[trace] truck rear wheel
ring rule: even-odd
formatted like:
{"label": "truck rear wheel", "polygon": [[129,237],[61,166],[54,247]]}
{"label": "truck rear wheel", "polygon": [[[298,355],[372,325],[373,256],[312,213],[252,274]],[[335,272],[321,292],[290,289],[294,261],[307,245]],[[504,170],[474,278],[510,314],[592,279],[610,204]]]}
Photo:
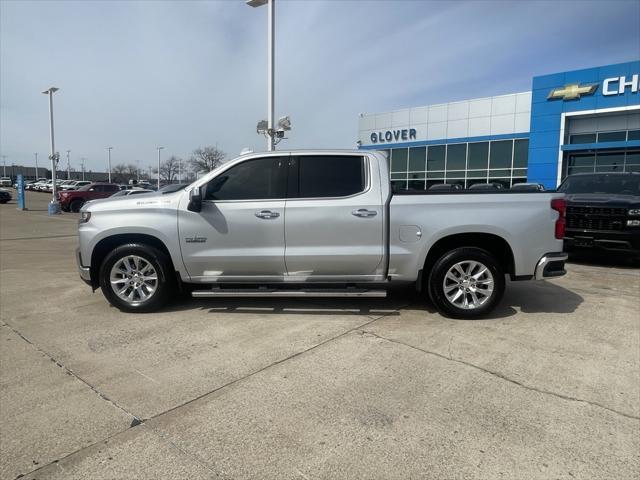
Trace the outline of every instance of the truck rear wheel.
{"label": "truck rear wheel", "polygon": [[173,290],[173,282],[172,269],[169,258],[160,250],[144,244],[131,243],[118,247],[108,254],[102,263],[99,274],[100,284],[103,294],[112,305],[125,312],[150,312],[155,311],[162,307],[170,296]]}
{"label": "truck rear wheel", "polygon": [[429,275],[428,282],[428,294],[436,307],[444,316],[467,319],[479,317],[489,313],[493,310],[502,297],[505,287],[504,271],[499,261],[490,253],[482,249],[470,247],[461,247],[450,251],[441,256],[435,263]]}

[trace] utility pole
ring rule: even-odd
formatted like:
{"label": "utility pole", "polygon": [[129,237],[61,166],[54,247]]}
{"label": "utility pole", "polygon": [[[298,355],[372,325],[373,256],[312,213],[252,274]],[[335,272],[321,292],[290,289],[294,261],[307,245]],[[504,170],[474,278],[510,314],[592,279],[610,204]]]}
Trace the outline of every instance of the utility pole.
{"label": "utility pole", "polygon": [[38,175],[38,152],[34,153],[35,159],[35,178],[37,181],[39,177]]}
{"label": "utility pole", "polygon": [[6,161],[7,155],[2,155],[3,163],[3,177],[6,177]]}
{"label": "utility pole", "polygon": [[108,155],[108,182],[111,183],[111,151],[113,147],[107,147]]}
{"label": "utility pole", "polygon": [[83,181],[85,181],[85,162],[86,158],[84,157],[82,157],[81,160],[82,178]]}
{"label": "utility pole", "polygon": [[57,87],[51,87],[41,93],[48,95],[49,103],[50,131],[50,141],[51,151],[50,158],[52,166],[52,199],[49,205],[48,212],[49,215],[60,214],[60,205],[57,199],[56,170],[59,159],[59,154],[55,153],[54,132],[53,99],[53,93],[59,90]]}
{"label": "utility pole", "polygon": [[67,150],[67,180],[71,179],[70,178],[70,151],[72,150]]}
{"label": "utility pole", "polygon": [[159,191],[160,187],[160,177],[161,157],[161,150],[165,148],[161,146],[159,146],[157,147],[158,153],[158,164],[157,166],[158,170],[157,175],[158,173],[157,180],[157,188]]}

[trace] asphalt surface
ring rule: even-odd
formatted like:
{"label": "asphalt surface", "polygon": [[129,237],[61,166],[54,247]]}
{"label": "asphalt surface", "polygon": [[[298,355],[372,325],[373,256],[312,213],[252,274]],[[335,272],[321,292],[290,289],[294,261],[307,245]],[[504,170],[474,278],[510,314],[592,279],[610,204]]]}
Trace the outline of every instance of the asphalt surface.
{"label": "asphalt surface", "polygon": [[504,300],[492,318],[472,321],[448,320],[410,291],[394,292],[388,299],[326,300],[278,299],[185,300],[153,315],[124,314],[109,306],[99,291],[94,293],[78,279],[74,258],[77,215],[46,216],[47,194],[29,193],[29,212],[16,211],[15,201],[0,208],[0,478],[57,479],[271,478],[468,479],[628,479],[640,476],[640,269],[625,265],[570,263],[568,276],[553,281],[508,283]]}

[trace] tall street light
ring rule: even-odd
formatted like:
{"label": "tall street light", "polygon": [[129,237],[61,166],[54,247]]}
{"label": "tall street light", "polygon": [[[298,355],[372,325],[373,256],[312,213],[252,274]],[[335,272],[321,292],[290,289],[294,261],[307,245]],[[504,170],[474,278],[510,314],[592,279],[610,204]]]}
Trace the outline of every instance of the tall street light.
{"label": "tall street light", "polygon": [[267,141],[267,151],[274,151],[274,141],[273,134],[275,133],[274,128],[274,73],[275,51],[275,0],[246,0],[246,4],[255,8],[262,6],[266,4],[268,7],[268,63],[267,81],[268,85],[268,111],[267,124],[268,128]]}
{"label": "tall street light", "polygon": [[72,150],[68,150],[66,151],[67,155],[67,180],[71,179],[70,178],[70,151]]}
{"label": "tall street light", "polygon": [[165,148],[161,146],[159,146],[157,147],[158,153],[158,164],[157,166],[158,170],[157,185],[158,191],[160,188],[160,176],[161,156],[161,150]]}
{"label": "tall street light", "polygon": [[86,158],[82,157],[81,160],[82,178],[83,181],[85,181],[85,162]]}
{"label": "tall street light", "polygon": [[7,155],[2,155],[3,163],[3,177],[6,177],[6,161]]}
{"label": "tall street light", "polygon": [[53,94],[60,89],[56,87],[51,87],[41,93],[48,95],[49,101],[50,132],[50,158],[52,166],[52,200],[49,205],[48,210],[48,215],[60,214],[60,206],[57,200],[56,169],[59,157],[59,155],[55,152],[54,131],[53,100]]}
{"label": "tall street light", "polygon": [[114,148],[112,147],[107,147],[108,155],[108,182],[111,183],[111,150]]}
{"label": "tall street light", "polygon": [[35,178],[37,181],[39,177],[38,175],[38,152],[34,153],[35,159]]}

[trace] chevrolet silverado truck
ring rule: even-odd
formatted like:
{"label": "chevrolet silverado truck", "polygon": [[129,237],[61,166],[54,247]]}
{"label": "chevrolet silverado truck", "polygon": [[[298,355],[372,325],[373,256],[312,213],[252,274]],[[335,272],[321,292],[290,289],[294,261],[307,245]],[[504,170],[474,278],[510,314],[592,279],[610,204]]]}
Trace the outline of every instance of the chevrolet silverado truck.
{"label": "chevrolet silverado truck", "polygon": [[101,183],[91,183],[81,187],[76,190],[66,190],[58,192],[58,200],[63,211],[79,212],[82,206],[88,201],[106,198],[121,190],[117,184]]}
{"label": "chevrolet silverado truck", "polygon": [[565,195],[553,192],[463,191],[392,192],[386,154],[372,151],[282,151],[241,155],[178,191],[95,201],[83,206],[79,222],[79,246],[76,256],[81,278],[94,289],[100,288],[111,305],[128,312],[151,312],[161,307],[174,292],[190,292],[193,297],[382,297],[392,285],[412,284],[447,317],[470,318],[489,314],[503,296],[507,274],[513,281],[562,276],[567,255],[562,252],[565,221]]}
{"label": "chevrolet silverado truck", "polygon": [[565,249],[570,252],[589,251],[597,250],[630,256],[632,260],[640,260],[640,172],[612,173],[593,173],[569,175],[557,189],[565,194],[567,203]]}

